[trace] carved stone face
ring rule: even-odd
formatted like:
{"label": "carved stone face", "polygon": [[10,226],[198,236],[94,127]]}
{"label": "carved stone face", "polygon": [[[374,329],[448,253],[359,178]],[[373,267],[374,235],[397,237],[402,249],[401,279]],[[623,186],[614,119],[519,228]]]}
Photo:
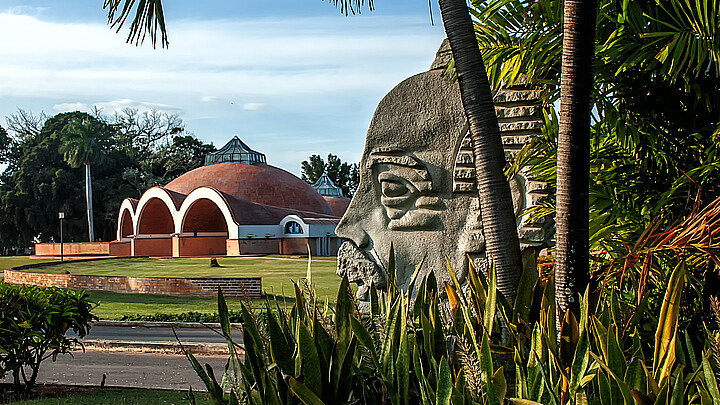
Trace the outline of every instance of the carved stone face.
{"label": "carved stone face", "polygon": [[337,236],[346,240],[338,252],[338,275],[347,274],[350,280],[359,284],[358,298],[365,301],[370,283],[385,289],[385,277],[390,246],[394,247],[399,288],[407,288],[413,273],[425,256],[422,272],[434,271],[440,282],[449,279],[446,257],[462,280],[467,272],[467,254],[477,261],[484,261],[484,241],[474,179],[474,169],[466,122],[457,86],[433,70],[407,79],[396,87],[380,102],[368,131],[365,150],[361,162],[360,184],[346,213],[336,229]]}

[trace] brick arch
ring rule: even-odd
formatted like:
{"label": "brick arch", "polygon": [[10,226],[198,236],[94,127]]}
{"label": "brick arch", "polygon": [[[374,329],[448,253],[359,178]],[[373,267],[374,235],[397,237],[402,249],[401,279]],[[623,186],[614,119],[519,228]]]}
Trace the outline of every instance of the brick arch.
{"label": "brick arch", "polygon": [[173,234],[175,227],[172,214],[164,201],[158,198],[150,198],[144,205],[138,217],[137,234]]}
{"label": "brick arch", "polygon": [[118,228],[119,230],[118,240],[127,240],[130,236],[134,234],[134,225],[132,216],[129,210],[123,210]]}
{"label": "brick arch", "polygon": [[199,198],[188,208],[182,221],[182,233],[193,232],[228,232],[228,226],[224,215],[216,203],[209,199],[205,198]]}
{"label": "brick arch", "polygon": [[182,216],[180,225],[181,229],[180,237],[176,241],[175,252],[176,256],[210,256],[227,254],[227,240],[229,231],[226,217],[218,203],[210,198],[217,197],[213,192],[203,196],[199,196],[210,190],[197,190],[187,199],[186,203],[191,201],[190,205],[184,205],[179,212]]}

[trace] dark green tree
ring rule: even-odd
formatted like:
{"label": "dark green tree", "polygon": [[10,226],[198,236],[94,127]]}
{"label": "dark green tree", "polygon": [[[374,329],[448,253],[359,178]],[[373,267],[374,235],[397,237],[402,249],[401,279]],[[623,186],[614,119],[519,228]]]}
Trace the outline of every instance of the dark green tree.
{"label": "dark green tree", "polygon": [[101,143],[111,138],[107,135],[101,132],[111,130],[107,125],[93,118],[72,118],[63,128],[59,135],[61,139],[61,144],[58,150],[62,153],[65,160],[72,168],[78,168],[84,165],[85,171],[85,190],[87,213],[89,242],[95,242],[94,230],[91,165],[101,160],[104,156],[104,149]]}
{"label": "dark green tree", "polygon": [[11,146],[12,140],[5,129],[0,125],[0,164],[7,163],[7,159],[9,155],[9,151]]}
{"label": "dark green tree", "polygon": [[328,154],[327,161],[325,161],[318,155],[311,155],[308,160],[301,162],[302,171],[301,178],[310,184],[314,184],[325,172],[336,186],[340,187],[346,197],[352,197],[359,183],[359,172],[357,163],[351,164],[344,162],[337,156],[333,154]]}
{"label": "dark green tree", "polygon": [[[71,121],[97,120],[85,113],[74,112],[59,114],[47,120],[38,134],[25,136],[10,148],[8,168],[0,175],[0,243],[6,250],[28,247],[37,242],[57,241],[59,236],[57,212],[65,212],[64,231],[66,241],[81,241],[87,238],[87,216],[84,208],[86,204],[83,197],[83,172],[69,167],[60,151],[63,130]],[[133,187],[121,178],[122,168],[137,165],[129,155],[118,148],[115,143],[115,131],[111,126],[98,122],[100,128],[98,141],[105,155],[105,160],[94,165],[93,198],[95,208],[93,218],[99,240],[114,240],[119,205],[123,198],[133,194]]]}

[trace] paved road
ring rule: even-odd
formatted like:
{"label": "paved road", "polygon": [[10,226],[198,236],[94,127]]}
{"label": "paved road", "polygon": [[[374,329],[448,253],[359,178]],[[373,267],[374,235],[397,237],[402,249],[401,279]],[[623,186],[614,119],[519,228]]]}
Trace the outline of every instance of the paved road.
{"label": "paved road", "polygon": [[[102,380],[102,375],[106,374],[106,386],[152,388],[180,390],[187,390],[191,385],[194,390],[205,390],[204,385],[195,373],[187,359],[183,355],[167,354],[133,353],[97,351],[89,351],[84,353],[80,352],[74,353],[74,357],[67,355],[58,356],[57,361],[53,362],[49,359],[41,364],[38,381],[40,383],[99,386]],[[228,356],[196,356],[201,364],[209,363],[214,369],[220,379]]]}
{"label": "paved road", "polygon": [[[176,339],[172,328],[166,327],[143,327],[139,326],[131,327],[100,326],[96,325],[91,328],[90,332],[83,340],[125,341],[138,342],[153,342],[176,343]],[[198,328],[177,328],[175,330],[182,343],[196,343],[219,344],[225,343],[225,339],[221,336],[207,328],[202,327]],[[233,330],[233,337],[238,342],[241,336],[239,330]]]}

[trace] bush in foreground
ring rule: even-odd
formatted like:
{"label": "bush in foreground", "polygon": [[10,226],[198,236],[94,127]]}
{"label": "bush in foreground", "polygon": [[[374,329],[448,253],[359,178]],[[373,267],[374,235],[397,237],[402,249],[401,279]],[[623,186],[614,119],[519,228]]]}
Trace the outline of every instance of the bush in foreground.
{"label": "bush in foreground", "polygon": [[90,324],[95,318],[90,312],[94,305],[84,290],[78,291],[9,284],[0,281],[0,376],[12,375],[14,388],[19,391],[30,391],[35,384],[41,362],[49,358],[55,359],[58,354],[68,353],[80,344],[77,338],[65,336],[66,330],[71,329],[82,339],[90,329]]}

